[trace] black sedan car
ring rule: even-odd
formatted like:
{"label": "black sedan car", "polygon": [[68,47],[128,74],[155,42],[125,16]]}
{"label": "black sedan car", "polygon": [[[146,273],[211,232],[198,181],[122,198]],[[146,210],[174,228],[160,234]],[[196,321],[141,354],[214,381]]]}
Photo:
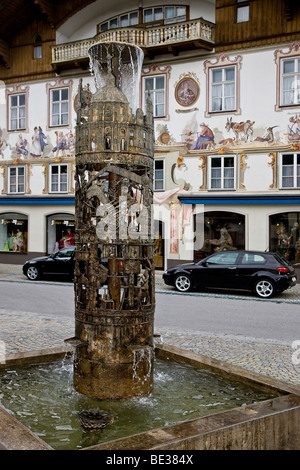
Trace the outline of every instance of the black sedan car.
{"label": "black sedan car", "polygon": [[43,276],[61,276],[67,278],[72,278],[74,273],[75,263],[75,246],[70,247],[62,249],[56,253],[49,256],[41,257],[26,261],[23,267],[23,273],[31,280],[35,280]]}
{"label": "black sedan car", "polygon": [[186,265],[181,265],[168,269],[163,275],[163,279],[166,285],[174,286],[178,291],[183,292],[189,291],[193,288],[220,288],[244,290],[248,290],[253,292],[261,298],[269,298],[276,294],[288,289],[296,284],[296,276],[294,268],[285,258],[276,253],[270,252],[259,252],[241,251],[237,250],[235,251],[222,251],[209,256],[199,262]]}

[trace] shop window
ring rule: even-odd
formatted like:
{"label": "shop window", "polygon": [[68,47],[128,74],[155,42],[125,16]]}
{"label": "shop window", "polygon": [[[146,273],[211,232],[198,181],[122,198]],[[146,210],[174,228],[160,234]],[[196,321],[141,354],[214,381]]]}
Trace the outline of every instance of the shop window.
{"label": "shop window", "polygon": [[154,258],[155,268],[158,269],[164,269],[164,238],[165,240],[164,233],[164,223],[160,221],[156,220],[154,220]]}
{"label": "shop window", "polygon": [[300,188],[300,153],[290,153],[281,155],[281,188]]}
{"label": "shop window", "polygon": [[164,189],[164,160],[160,160],[156,159],[155,162],[154,181],[154,190],[159,191],[163,191]]}
{"label": "shop window", "polygon": [[272,215],[270,218],[269,235],[270,233],[269,247],[270,251],[277,252],[287,258],[291,263],[298,264],[300,261],[300,212],[289,212]]}
{"label": "shop window", "polygon": [[0,251],[3,252],[21,253],[27,252],[28,229],[28,225],[27,216],[21,214],[15,213],[6,213],[4,214],[0,214]]}
{"label": "shop window", "polygon": [[199,260],[213,253],[223,251],[245,249],[245,219],[244,215],[230,212],[213,211],[211,212],[201,213],[194,215],[194,232],[195,236],[194,247],[194,256],[195,260]]}
{"label": "shop window", "polygon": [[214,190],[222,190],[235,189],[235,158],[232,156],[214,156],[209,158],[209,189]]}
{"label": "shop window", "polygon": [[68,165],[60,164],[58,165],[51,165],[50,170],[50,191],[53,192],[67,192],[68,190]]}
{"label": "shop window", "polygon": [[75,245],[75,222],[74,215],[64,214],[54,214],[47,217],[47,250],[48,254],[55,253],[59,250],[63,248],[67,248]]}
{"label": "shop window", "polygon": [[9,176],[8,183],[9,191],[7,191],[11,194],[21,194],[25,193],[25,167],[9,167]]}

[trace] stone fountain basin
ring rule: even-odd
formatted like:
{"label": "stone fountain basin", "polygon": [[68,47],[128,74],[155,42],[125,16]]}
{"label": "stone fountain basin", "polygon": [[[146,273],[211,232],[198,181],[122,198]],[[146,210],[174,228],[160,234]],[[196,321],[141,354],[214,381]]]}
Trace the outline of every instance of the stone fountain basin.
{"label": "stone fountain basin", "polygon": [[[222,376],[243,382],[252,387],[258,388],[271,394],[276,397],[271,399],[171,425],[85,448],[85,450],[183,450],[298,450],[300,446],[300,387],[275,379],[268,377],[204,356],[164,344],[157,344],[156,349],[156,356],[183,362],[197,368],[211,370]],[[52,448],[6,411],[0,407],[0,449],[15,450],[51,450]],[[7,357],[5,364],[0,364],[2,368],[17,365],[28,364],[55,360],[64,358],[73,349],[59,348],[20,354],[13,354]]]}

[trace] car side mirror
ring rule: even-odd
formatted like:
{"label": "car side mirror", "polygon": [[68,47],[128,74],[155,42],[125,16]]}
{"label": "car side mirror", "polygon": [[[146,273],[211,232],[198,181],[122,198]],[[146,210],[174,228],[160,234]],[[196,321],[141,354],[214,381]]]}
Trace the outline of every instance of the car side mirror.
{"label": "car side mirror", "polygon": [[207,266],[207,262],[206,261],[202,261],[201,264],[202,266],[206,267]]}

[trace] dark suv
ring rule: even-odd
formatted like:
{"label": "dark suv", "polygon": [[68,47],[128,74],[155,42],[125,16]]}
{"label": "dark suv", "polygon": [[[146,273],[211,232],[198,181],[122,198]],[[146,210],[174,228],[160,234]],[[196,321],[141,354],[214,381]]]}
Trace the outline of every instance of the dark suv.
{"label": "dark suv", "polygon": [[276,253],[270,252],[265,252],[243,251],[235,250],[237,251],[224,251],[216,253],[198,262],[186,265],[181,265],[168,269],[163,275],[163,279],[166,285],[174,286],[179,292],[186,292],[194,288],[221,288],[245,290],[252,291],[262,298],[271,298],[275,293],[279,293],[295,285],[297,278],[293,267],[288,260]]}

